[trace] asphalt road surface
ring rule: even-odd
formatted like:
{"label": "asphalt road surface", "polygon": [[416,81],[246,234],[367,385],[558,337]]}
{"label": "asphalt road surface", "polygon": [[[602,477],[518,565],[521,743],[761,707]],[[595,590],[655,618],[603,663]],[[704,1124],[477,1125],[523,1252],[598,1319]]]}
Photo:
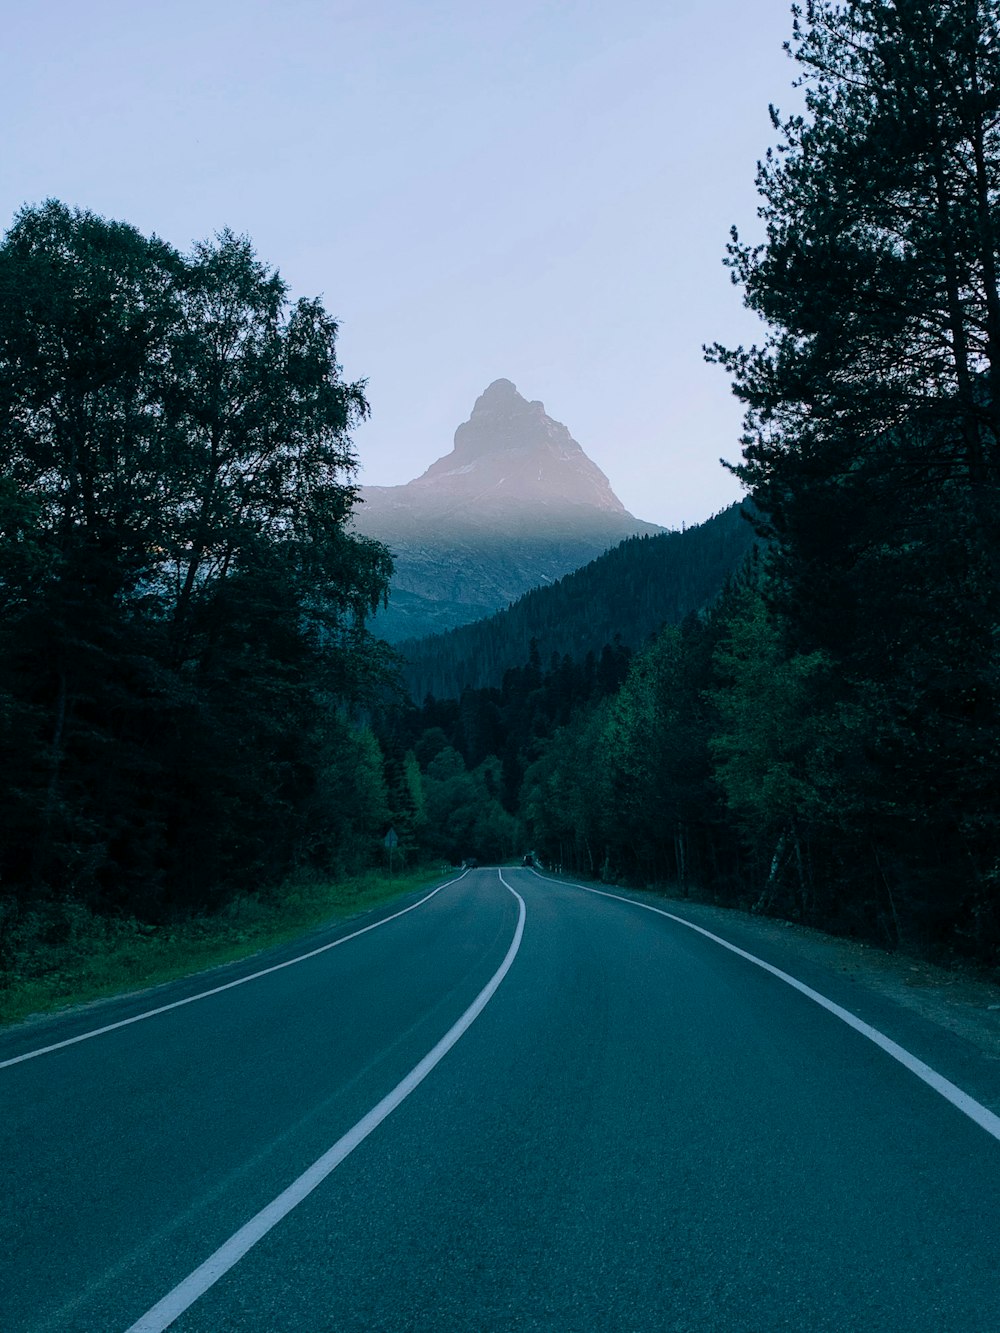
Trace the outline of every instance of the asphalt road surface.
{"label": "asphalt road surface", "polygon": [[[800,1333],[996,1333],[1000,1328],[1000,1140],[1000,1070],[914,1015],[867,1007],[863,1031],[773,970],[850,1009],[846,981],[771,944],[752,959],[662,913],[518,870],[480,869],[270,956],[0,1035],[0,1330],[4,1333],[237,1333],[493,1333],[497,1331]],[[736,918],[725,939],[754,953]]]}

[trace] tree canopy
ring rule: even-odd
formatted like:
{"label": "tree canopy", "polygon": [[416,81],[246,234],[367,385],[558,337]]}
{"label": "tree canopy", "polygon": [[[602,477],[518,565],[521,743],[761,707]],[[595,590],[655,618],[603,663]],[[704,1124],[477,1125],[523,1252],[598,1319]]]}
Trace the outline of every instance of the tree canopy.
{"label": "tree canopy", "polygon": [[801,68],[806,113],[782,119],[772,107],[772,121],[781,138],[759,165],[757,181],[766,238],[762,246],[743,243],[734,227],[728,262],[749,306],[770,325],[763,347],[713,350],[733,375],[735,389],[748,405],[745,463],[738,468],[778,525],[783,521],[782,482],[793,455],[803,470],[846,475],[857,462],[860,442],[920,432],[919,447],[904,451],[912,472],[932,464],[971,488],[995,484],[1000,443],[1000,302],[997,285],[997,195],[1000,166],[1000,63],[997,42],[1000,9],[993,0],[811,0],[804,10],[796,5],[790,53]]}
{"label": "tree canopy", "polygon": [[1000,948],[1000,808],[996,795],[1000,726],[1000,6],[990,0],[818,0],[793,9],[792,56],[805,94],[800,115],[771,114],[778,140],[758,166],[762,241],[748,244],[734,228],[726,263],[765,328],[760,346],[707,349],[729,372],[746,409],[742,459],[733,468],[750,490],[767,554],[726,592],[710,613],[667,633],[635,660],[623,690],[601,711],[575,721],[535,762],[528,816],[545,851],[584,869],[589,862],[639,882],[687,879],[719,897],[896,943],[971,951],[994,961]]}
{"label": "tree canopy", "polygon": [[[800,759],[826,797],[812,803],[813,818],[871,868],[872,882],[923,925],[944,921],[984,942],[997,938],[996,800],[984,778],[997,764],[1000,593],[1000,7],[993,0],[815,0],[795,10],[791,54],[806,94],[803,114],[771,118],[781,138],[758,166],[764,243],[747,245],[734,230],[727,260],[748,304],[768,326],[762,346],[710,351],[728,369],[747,408],[743,461],[734,469],[748,485],[774,543],[764,594],[800,690],[831,723]],[[824,665],[811,684],[806,665],[819,653]],[[830,782],[831,756],[839,755],[842,777]],[[739,747],[728,750],[731,782]]]}
{"label": "tree canopy", "polygon": [[68,894],[103,909],[158,914],[221,899],[251,875],[270,882],[328,843],[322,821],[343,826],[344,792],[331,793],[325,815],[316,806],[343,754],[358,748],[336,713],[367,697],[385,674],[385,653],[367,634],[363,620],[384,595],[392,562],[382,545],[349,532],[356,462],[349,432],[367,410],[363,384],[344,382],[336,358],[336,324],[317,300],[290,301],[284,281],[257,258],[249,240],[226,231],[186,255],[132,227],[51,201],[21,211],[0,246],[0,727],[4,733],[2,876],[9,912]]}

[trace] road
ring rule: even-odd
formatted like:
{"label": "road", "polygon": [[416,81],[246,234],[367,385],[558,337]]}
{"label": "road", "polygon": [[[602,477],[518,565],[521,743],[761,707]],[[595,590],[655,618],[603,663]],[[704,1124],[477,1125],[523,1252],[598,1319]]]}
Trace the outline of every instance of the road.
{"label": "road", "polygon": [[[823,1333],[996,1333],[1000,1326],[1000,1148],[986,1109],[980,1124],[887,1051],[782,977],[669,916],[520,870],[481,869],[261,960],[0,1034],[0,1328],[5,1333],[238,1333],[500,1333],[646,1333]],[[928,1025],[887,1009],[858,1016],[995,1111],[1000,1105],[1000,1071]],[[849,1009],[847,982],[813,965],[796,973],[805,986]],[[796,957],[773,944],[754,956],[795,977]],[[753,952],[735,917],[728,941]]]}

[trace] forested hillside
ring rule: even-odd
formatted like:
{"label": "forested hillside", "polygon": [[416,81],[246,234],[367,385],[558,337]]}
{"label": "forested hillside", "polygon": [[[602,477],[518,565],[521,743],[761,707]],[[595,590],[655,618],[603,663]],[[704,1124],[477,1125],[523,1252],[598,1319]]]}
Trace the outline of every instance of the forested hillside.
{"label": "forested hillside", "polygon": [[466,689],[500,684],[506,670],[526,663],[533,645],[545,664],[553,654],[580,662],[616,639],[631,649],[638,648],[665,623],[678,624],[688,613],[708,606],[748,552],[756,536],[737,504],[701,524],[676,532],[631,538],[550,586],[537,588],[494,616],[445,634],[401,644],[406,684],[417,701],[429,694],[439,698],[457,697]]}
{"label": "forested hillside", "polygon": [[805,115],[773,120],[781,141],[758,168],[763,244],[733,235],[727,263],[767,330],[761,347],[711,349],[747,407],[743,459],[734,467],[750,492],[766,544],[708,610],[667,627],[632,660],[620,688],[595,688],[596,661],[538,658],[494,689],[465,690],[456,702],[429,701],[398,724],[433,778],[431,752],[465,758],[489,798],[517,811],[527,843],[551,865],[633,884],[669,883],[768,912],[913,948],[1000,961],[1000,66],[1000,4],[957,0],[862,0],[847,7],[819,0],[796,18],[791,50],[807,90]]}
{"label": "forested hillside", "polygon": [[506,670],[501,687],[464,690],[460,699],[426,699],[420,708],[403,700],[382,709],[375,726],[390,771],[398,773],[397,824],[404,846],[455,861],[472,855],[481,860],[503,860],[522,853],[527,835],[522,806],[524,774],[554,736],[618,690],[628,673],[632,652],[619,641],[578,661],[555,656],[544,668],[534,645],[524,665]]}

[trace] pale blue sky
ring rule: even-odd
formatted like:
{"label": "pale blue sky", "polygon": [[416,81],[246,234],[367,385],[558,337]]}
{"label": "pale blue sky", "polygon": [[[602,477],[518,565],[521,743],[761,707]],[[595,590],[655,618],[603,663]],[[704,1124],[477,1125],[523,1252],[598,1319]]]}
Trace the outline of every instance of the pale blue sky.
{"label": "pale blue sky", "polygon": [[754,167],[772,137],[767,104],[792,105],[794,67],[780,49],[790,26],[787,0],[504,0],[327,0],[166,0],[154,6],[123,0],[6,0],[0,67],[0,223],[5,229],[20,205],[52,196],[158,233],[183,249],[227,225],[252,237],[261,258],[278,267],[296,295],[320,295],[341,324],[340,358],[350,378],[367,378],[373,416],[355,435],[364,483],[405,482],[450,448],[453,432],[487,382],[505,376],[569,427],[634,514],[672,526],[701,521],[740,493],[716,460],[737,455],[741,412],[720,369],[702,364],[702,342],[751,340],[757,332],[720,262],[731,222],[755,229]]}

